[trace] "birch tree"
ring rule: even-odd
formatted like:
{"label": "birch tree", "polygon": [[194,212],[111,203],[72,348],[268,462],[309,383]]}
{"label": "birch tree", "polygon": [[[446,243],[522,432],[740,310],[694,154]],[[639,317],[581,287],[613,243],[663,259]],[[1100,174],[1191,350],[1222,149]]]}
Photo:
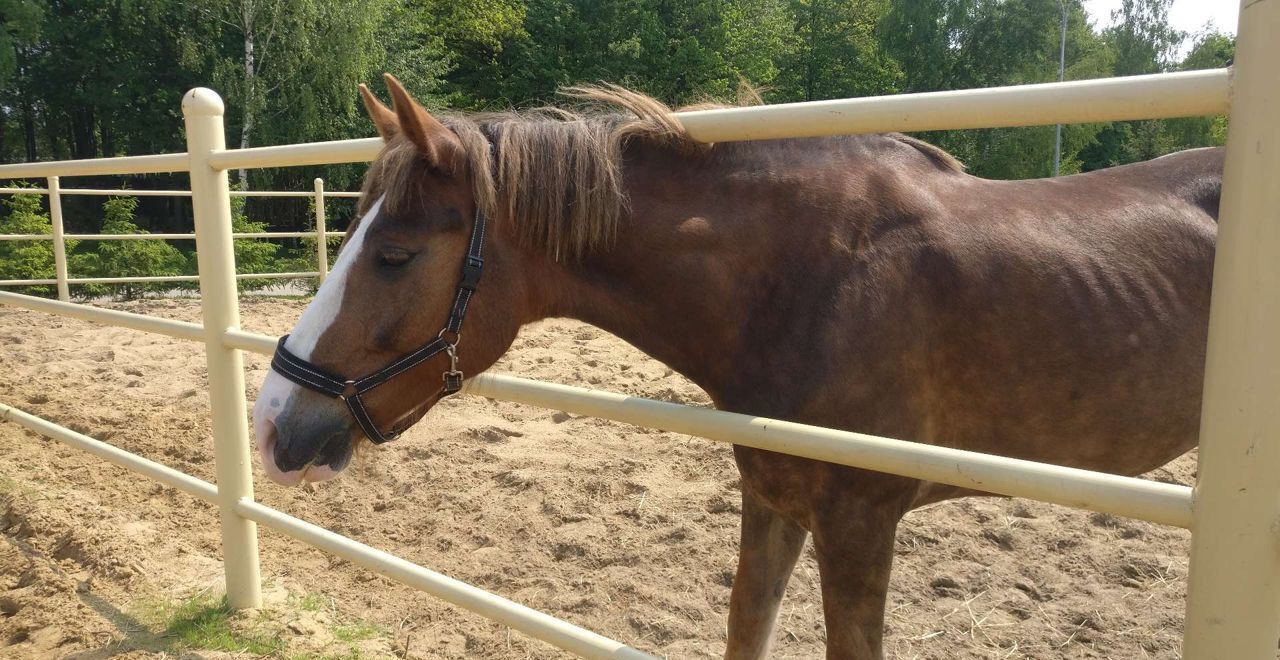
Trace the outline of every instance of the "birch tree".
{"label": "birch tree", "polygon": [[[192,6],[192,10],[211,24],[220,37],[221,50],[214,65],[214,84],[226,95],[230,115],[238,121],[239,148],[253,147],[262,135],[281,140],[323,132],[325,121],[341,124],[354,109],[355,86],[369,77],[375,66],[387,58],[386,44],[377,40],[379,29],[395,4],[390,0],[349,0],[340,4],[318,0],[224,0]],[[239,184],[249,190],[248,171],[238,170]]]}

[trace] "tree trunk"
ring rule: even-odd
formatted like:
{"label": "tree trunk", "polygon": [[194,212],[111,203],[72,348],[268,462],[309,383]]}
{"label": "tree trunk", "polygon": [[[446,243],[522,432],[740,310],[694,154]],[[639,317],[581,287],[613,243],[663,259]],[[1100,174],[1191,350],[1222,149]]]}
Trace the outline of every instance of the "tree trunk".
{"label": "tree trunk", "polygon": [[70,145],[73,157],[79,159],[90,159],[98,156],[98,148],[93,107],[81,105],[71,111],[70,132]]}
{"label": "tree trunk", "polygon": [[[255,119],[256,89],[256,73],[254,33],[254,23],[253,2],[246,0],[242,4],[242,24],[244,36],[244,97],[243,118],[241,130],[240,149],[249,148],[251,142],[250,138]],[[239,182],[242,190],[249,190],[247,169],[241,168],[238,172]]]}
{"label": "tree trunk", "polygon": [[100,137],[101,153],[103,157],[111,157],[116,155],[115,144],[115,137],[111,121],[107,118],[100,118],[98,122],[98,129]]}
{"label": "tree trunk", "polygon": [[36,145],[37,144],[35,118],[30,99],[24,96],[22,107],[23,113],[23,123],[26,158],[27,162],[34,162],[37,157]]}
{"label": "tree trunk", "polygon": [[814,100],[814,92],[816,73],[815,68],[817,63],[816,42],[816,0],[811,0],[809,8],[808,25],[809,32],[808,39],[808,60],[806,68],[806,87],[805,100],[810,101]]}
{"label": "tree trunk", "polygon": [[19,81],[19,85],[26,88],[19,91],[18,96],[21,100],[22,119],[24,138],[25,153],[27,162],[34,162],[37,157],[37,145],[35,116],[29,86],[26,84],[29,80],[27,65],[27,53],[25,48],[15,47],[18,69],[14,80]]}

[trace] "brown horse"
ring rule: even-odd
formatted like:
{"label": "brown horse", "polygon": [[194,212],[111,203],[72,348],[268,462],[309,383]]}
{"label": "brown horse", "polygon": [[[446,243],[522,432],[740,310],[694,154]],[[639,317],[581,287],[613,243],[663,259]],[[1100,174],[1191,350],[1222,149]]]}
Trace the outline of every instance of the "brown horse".
{"label": "brown horse", "polygon": [[[446,393],[449,379],[487,369],[508,349],[522,325],[550,316],[573,317],[616,334],[699,384],[722,409],[1120,474],[1148,472],[1195,445],[1223,154],[1213,149],[1184,152],[1144,163],[1049,180],[995,181],[972,177],[944,151],[902,135],[885,135],[705,145],[689,140],[664,105],[618,88],[577,90],[578,96],[613,107],[601,115],[558,111],[435,119],[388,76],[394,112],[361,90],[386,147],[368,172],[360,213],[332,273],[283,347],[295,360],[268,375],[254,413],[260,456],[269,475],[283,483],[329,478],[344,467],[362,436],[380,440],[414,423]],[[829,658],[875,658],[881,656],[883,613],[897,522],[912,508],[974,492],[737,446],[743,501],[740,558],[731,598],[727,658],[766,656],[780,599],[807,534],[812,534],[820,571]],[[483,246],[483,280],[476,284],[475,236]],[[424,344],[413,362],[381,370]],[[452,320],[467,314],[461,343]],[[372,387],[349,381],[376,373]],[[371,428],[355,421],[357,402]],[[322,393],[324,381],[345,392]]]}

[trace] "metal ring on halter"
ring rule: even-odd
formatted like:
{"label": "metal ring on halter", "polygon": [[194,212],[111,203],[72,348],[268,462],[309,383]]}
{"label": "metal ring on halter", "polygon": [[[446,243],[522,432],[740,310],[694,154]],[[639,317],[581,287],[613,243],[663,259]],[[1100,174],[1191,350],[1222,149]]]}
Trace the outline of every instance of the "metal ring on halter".
{"label": "metal ring on halter", "polygon": [[450,332],[450,328],[445,327],[438,333],[437,338],[445,340],[448,344],[456,349],[461,340],[462,334],[460,330],[452,332],[454,336],[452,341],[445,338],[445,335]]}

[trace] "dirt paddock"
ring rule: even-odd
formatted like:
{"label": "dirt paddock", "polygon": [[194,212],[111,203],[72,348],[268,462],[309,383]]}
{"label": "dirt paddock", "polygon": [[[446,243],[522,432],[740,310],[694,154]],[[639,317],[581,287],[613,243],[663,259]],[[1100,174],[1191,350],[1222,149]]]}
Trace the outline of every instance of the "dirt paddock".
{"label": "dirt paddock", "polygon": [[[739,489],[728,445],[513,404],[470,397],[444,402],[398,442],[364,452],[337,481],[290,491],[273,485],[255,468],[257,497],[271,506],[658,655],[674,658],[716,657],[722,652],[738,536]],[[887,618],[887,655],[892,658],[1177,658],[1180,649],[1189,535],[1184,531],[1021,500],[973,498],[929,507],[908,515],[900,529]],[[145,603],[216,591],[220,572],[217,516],[212,506],[0,421],[0,658],[173,658],[173,646],[146,622]],[[202,345],[0,306],[0,400],[210,481],[213,471]],[[290,657],[545,658],[562,654],[534,640],[261,528],[261,554],[271,613]],[[495,371],[706,406],[701,390],[607,333],[575,322],[556,320],[528,327]],[[774,658],[820,658],[824,633],[816,566],[808,550],[789,585],[778,627]],[[292,299],[247,298],[241,303],[245,328],[272,335],[288,331],[306,302]],[[113,305],[133,311],[198,322],[198,303],[187,299]],[[1196,461],[1190,454],[1149,477],[1190,485]],[[250,399],[269,365],[265,356],[246,356]],[[334,621],[357,622],[374,632],[349,646]],[[189,650],[188,657],[254,657],[250,654]]]}

